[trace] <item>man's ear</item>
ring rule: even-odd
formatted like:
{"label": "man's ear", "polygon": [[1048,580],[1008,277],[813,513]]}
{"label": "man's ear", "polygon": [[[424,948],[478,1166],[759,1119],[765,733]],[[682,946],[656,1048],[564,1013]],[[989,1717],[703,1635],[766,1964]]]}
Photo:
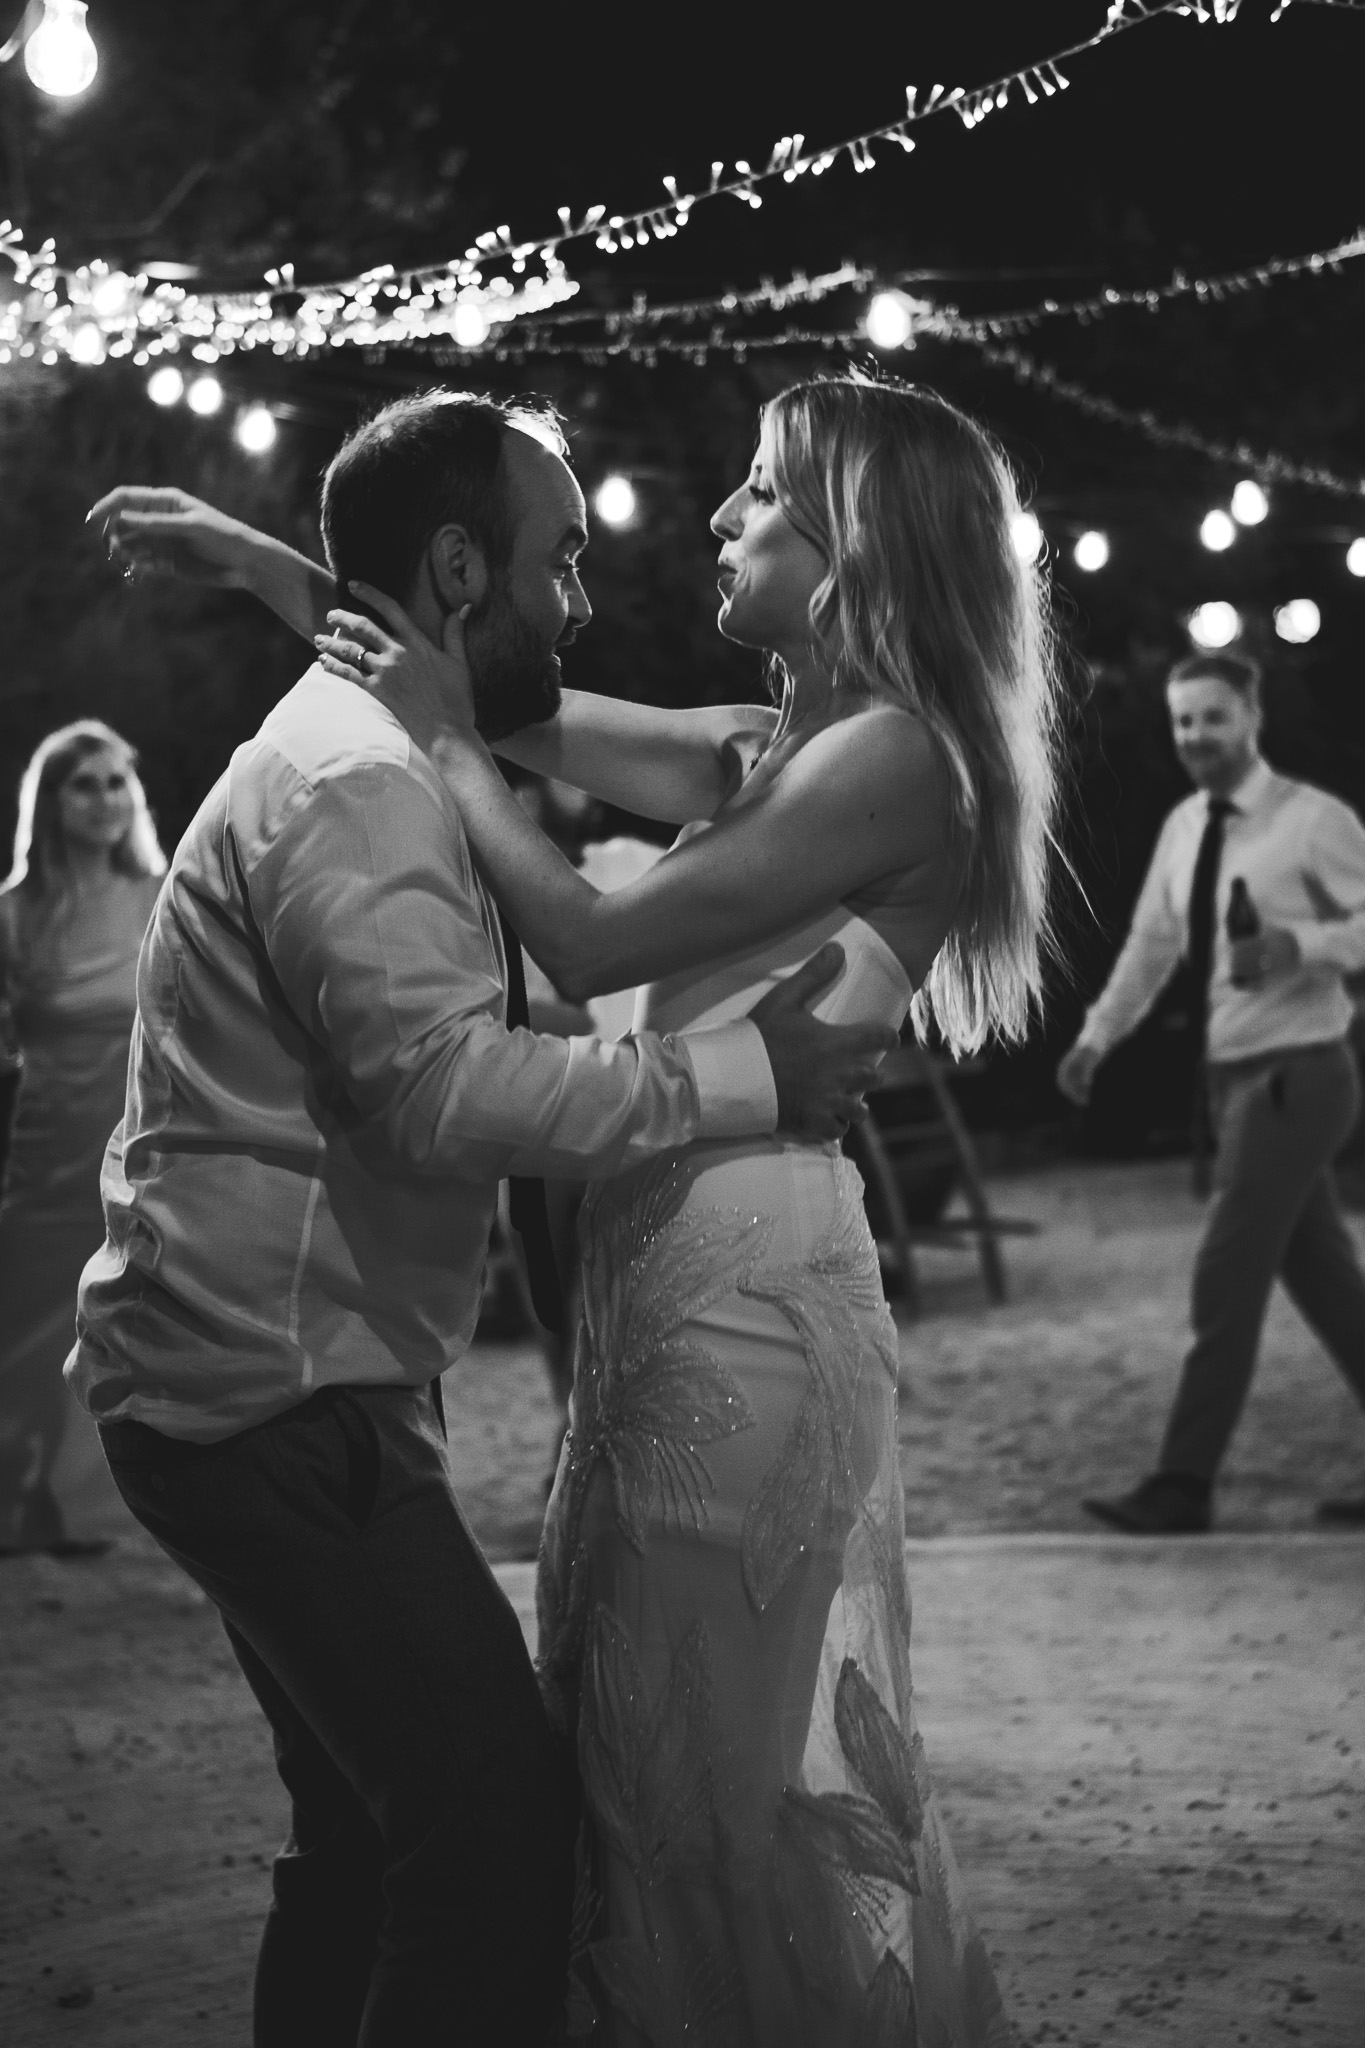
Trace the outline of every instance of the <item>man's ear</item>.
{"label": "man's ear", "polygon": [[433,589],[445,612],[461,612],[467,605],[480,605],[487,592],[490,580],[486,558],[482,549],[463,526],[451,524],[437,530],[428,546],[427,567]]}

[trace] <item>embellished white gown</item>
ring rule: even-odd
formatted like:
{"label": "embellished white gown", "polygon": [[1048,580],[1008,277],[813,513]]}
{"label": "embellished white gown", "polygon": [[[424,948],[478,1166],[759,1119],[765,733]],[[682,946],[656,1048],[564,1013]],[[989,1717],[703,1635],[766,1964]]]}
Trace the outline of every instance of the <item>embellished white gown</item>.
{"label": "embellished white gown", "polygon": [[[703,1142],[589,1190],[580,1218],[585,1287],[570,1423],[547,1515],[538,1579],[539,1667],[552,1718],[576,1747],[585,1807],[569,2005],[569,2033],[628,2048],[1002,2048],[1012,2039],[981,1938],[973,1926],[932,1793],[913,1713],[896,1417],[898,1350],[855,1170],[838,1148],[771,1141]],[[759,951],[642,990],[635,1023],[665,1032],[737,1017],[831,936],[843,942],[847,967],[819,1014],[900,1024],[912,990],[896,955],[871,926],[842,908]]]}

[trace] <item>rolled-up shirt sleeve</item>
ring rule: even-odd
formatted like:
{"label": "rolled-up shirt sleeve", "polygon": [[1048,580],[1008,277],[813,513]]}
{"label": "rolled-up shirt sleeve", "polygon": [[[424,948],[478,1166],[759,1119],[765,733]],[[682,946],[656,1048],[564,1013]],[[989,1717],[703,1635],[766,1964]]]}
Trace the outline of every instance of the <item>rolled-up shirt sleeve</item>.
{"label": "rolled-up shirt sleeve", "polygon": [[[619,1042],[551,1037],[505,1027],[501,964],[482,918],[469,855],[439,797],[397,764],[366,763],[313,788],[247,878],[250,905],[269,964],[297,1021],[326,1051],[342,1080],[353,1112],[380,1125],[393,1154],[414,1170],[485,1183],[521,1171],[571,1178],[608,1176],[695,1138],[771,1131],[777,1118],[772,1076],[757,1028],[748,1023],[685,1039],[646,1033]],[[709,1037],[728,1041],[692,1056],[687,1047]]]}
{"label": "rolled-up shirt sleeve", "polygon": [[1321,910],[1318,919],[1290,922],[1303,963],[1312,966],[1327,966],[1349,975],[1365,970],[1365,828],[1351,807],[1337,800],[1323,797],[1319,804],[1304,871],[1305,885]]}
{"label": "rolled-up shirt sleeve", "polygon": [[1129,933],[1103,990],[1087,1013],[1078,1041],[1102,1055],[1134,1031],[1151,1010],[1182,957],[1186,936],[1184,922],[1174,906],[1171,883],[1177,813],[1171,815],[1159,836],[1132,918]]}

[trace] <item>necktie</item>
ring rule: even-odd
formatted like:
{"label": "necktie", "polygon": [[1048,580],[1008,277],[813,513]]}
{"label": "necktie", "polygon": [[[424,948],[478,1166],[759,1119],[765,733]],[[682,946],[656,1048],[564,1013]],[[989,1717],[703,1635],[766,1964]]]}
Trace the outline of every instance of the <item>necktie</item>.
{"label": "necktie", "polygon": [[[563,1319],[562,1291],[550,1233],[543,1180],[512,1175],[509,1179],[509,1208],[511,1220],[520,1237],[525,1256],[531,1299],[538,1319],[549,1332],[559,1333]],[[508,1029],[529,1025],[529,1011],[520,940],[508,920],[499,912],[506,957],[508,990],[507,1019]]]}
{"label": "necktie", "polygon": [[1192,1165],[1196,1193],[1208,1193],[1211,1137],[1205,1067],[1214,946],[1216,892],[1226,821],[1236,807],[1223,798],[1211,798],[1194,868],[1188,914],[1188,963],[1190,982],[1190,1034],[1194,1064],[1194,1090],[1192,1112]]}

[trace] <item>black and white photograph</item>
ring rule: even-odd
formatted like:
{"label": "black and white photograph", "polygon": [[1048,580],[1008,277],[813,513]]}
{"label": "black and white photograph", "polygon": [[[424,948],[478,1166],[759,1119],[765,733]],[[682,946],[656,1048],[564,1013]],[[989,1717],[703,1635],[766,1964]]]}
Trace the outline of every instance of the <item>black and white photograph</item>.
{"label": "black and white photograph", "polygon": [[431,0],[8,0],[0,55],[0,2042],[34,2048],[1362,2048],[1365,2039],[1365,0],[910,0],[901,8],[453,8]]}

